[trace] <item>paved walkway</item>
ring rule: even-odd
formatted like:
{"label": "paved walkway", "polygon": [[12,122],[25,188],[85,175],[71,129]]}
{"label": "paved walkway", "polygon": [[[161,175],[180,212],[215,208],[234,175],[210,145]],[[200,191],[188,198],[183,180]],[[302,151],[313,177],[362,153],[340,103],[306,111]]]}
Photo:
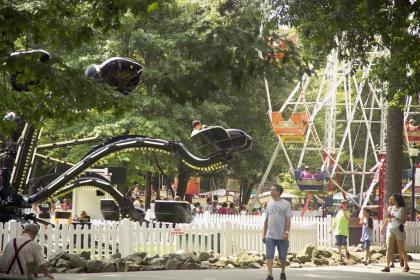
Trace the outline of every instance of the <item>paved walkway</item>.
{"label": "paved walkway", "polygon": [[[82,274],[65,274],[55,275],[56,279],[75,280],[90,280],[94,279],[119,280],[123,277],[125,279],[170,280],[174,279],[185,280],[250,280],[259,279],[264,280],[266,276],[266,269],[238,269],[228,270],[207,270],[189,271],[185,270],[177,271],[134,272],[120,273]],[[409,273],[403,273],[401,268],[395,268],[389,273],[379,272],[383,268],[383,264],[375,264],[367,266],[362,265],[352,266],[321,267],[311,268],[287,269],[287,280],[309,279],[312,280],[331,280],[335,279],[344,280],[363,280],[361,279],[375,280],[420,279],[420,254],[411,254],[415,260],[410,262],[411,270]],[[279,279],[280,270],[275,268],[275,280]]]}

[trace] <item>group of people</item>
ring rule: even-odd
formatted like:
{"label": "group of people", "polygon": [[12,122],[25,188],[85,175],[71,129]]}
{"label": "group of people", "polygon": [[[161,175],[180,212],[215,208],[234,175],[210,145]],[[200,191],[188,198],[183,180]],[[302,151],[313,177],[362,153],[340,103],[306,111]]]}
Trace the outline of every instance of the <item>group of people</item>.
{"label": "group of people", "polygon": [[213,202],[211,198],[207,198],[206,202],[208,203],[204,206],[203,206],[198,202],[194,203],[193,213],[196,214],[202,214],[207,212],[211,214],[239,214],[241,210],[242,211],[244,210],[242,206],[241,209],[238,209],[233,202],[224,202],[220,204],[215,199]]}
{"label": "group of people", "polygon": [[[275,250],[277,247],[281,269],[280,280],[286,280],[285,270],[287,253],[289,245],[289,232],[291,225],[291,205],[286,199],[280,198],[284,188],[278,185],[274,185],[271,189],[271,196],[274,199],[267,204],[266,215],[263,232],[263,241],[266,246],[267,269],[268,273],[267,280],[273,280],[273,263]],[[406,237],[404,225],[408,218],[404,200],[401,194],[395,193],[389,199],[389,206],[386,213],[386,219],[381,229],[381,233],[386,235],[386,258],[387,262],[383,272],[390,272],[390,269],[395,267],[394,263],[395,255],[395,249],[397,249],[401,267],[405,273],[410,270],[408,263],[408,257],[405,246],[405,241]],[[348,209],[348,202],[344,199],[340,205],[340,209],[335,216],[330,234],[334,233],[341,261],[344,258],[350,258],[350,254],[347,246],[348,242],[350,213]],[[370,248],[373,237],[374,224],[370,209],[363,208],[359,216],[359,222],[362,226],[360,241],[363,246],[365,253],[364,265],[368,265],[371,261],[371,253]]]}
{"label": "group of people", "polygon": [[72,205],[71,200],[65,199],[59,199],[55,201],[53,200],[45,201],[41,203],[33,204],[32,208],[32,212],[38,216],[40,218],[45,219],[49,219],[51,215],[54,215],[55,211],[69,211],[72,209]]}
{"label": "group of people", "polygon": [[[286,280],[285,272],[287,255],[289,244],[289,232],[291,227],[292,209],[289,201],[281,197],[284,189],[279,185],[272,185],[271,190],[272,201],[266,205],[266,215],[263,228],[263,241],[266,246],[266,260],[268,273],[267,280],[273,280],[273,267],[275,251],[277,248],[281,269],[280,280]],[[26,274],[28,262],[34,262],[41,266],[42,270],[47,277],[54,279],[49,273],[43,257],[41,248],[35,241],[39,228],[34,224],[29,224],[25,228],[21,237],[11,240],[7,245],[0,263],[1,271],[14,274]],[[380,231],[386,235],[386,267],[381,271],[388,272],[394,267],[394,249],[397,248],[401,266],[404,272],[409,272],[408,258],[405,246],[405,230],[404,225],[408,218],[403,197],[397,193],[390,196],[386,219]],[[351,257],[348,248],[349,226],[350,214],[347,201],[343,200],[340,205],[340,209],[335,216],[330,234],[334,232],[339,254],[341,259]],[[374,224],[369,208],[363,208],[359,216],[359,223],[363,226],[360,240],[365,251],[365,266],[371,262],[371,253],[370,248],[373,236]],[[238,214],[240,210],[236,208],[234,203],[225,203],[220,204],[208,197],[205,207],[195,202],[193,212],[198,213],[205,212],[223,214]],[[79,218],[86,218],[87,213],[83,210]],[[247,211],[243,207],[241,211]]]}
{"label": "group of people", "polygon": [[[72,207],[71,201],[67,199],[60,199],[55,202],[53,201],[46,201],[38,204],[34,204],[32,208],[32,212],[40,219],[45,219],[49,220],[53,216],[54,216],[56,211],[71,211]],[[79,215],[76,215],[72,218],[73,222],[84,223],[90,223],[90,217],[85,210],[82,210]]]}
{"label": "group of people", "polygon": [[[406,237],[404,225],[408,218],[404,200],[401,194],[395,192],[389,199],[389,206],[387,210],[386,220],[380,230],[386,237],[386,244],[387,248],[386,253],[386,267],[381,271],[386,272],[390,272],[390,268],[394,268],[395,250],[397,248],[400,264],[404,272],[409,272],[408,258],[405,246],[405,239]],[[350,213],[347,208],[347,201],[343,200],[341,203],[340,208],[334,220],[331,232],[334,231],[336,242],[341,259],[345,257],[349,258],[350,256],[347,246],[347,241],[349,234],[349,225]],[[373,236],[373,221],[370,209],[364,208],[361,212],[359,223],[362,225],[361,242],[365,251],[365,266],[371,262],[371,256],[370,247]]]}

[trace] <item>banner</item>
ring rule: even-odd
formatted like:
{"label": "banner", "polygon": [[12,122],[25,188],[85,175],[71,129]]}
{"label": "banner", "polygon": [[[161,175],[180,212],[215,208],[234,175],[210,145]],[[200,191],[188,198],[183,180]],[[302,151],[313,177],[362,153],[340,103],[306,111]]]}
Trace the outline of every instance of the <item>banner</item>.
{"label": "banner", "polygon": [[200,192],[200,177],[191,177],[187,183],[186,194],[192,194],[190,195],[199,194]]}
{"label": "banner", "polygon": [[272,122],[272,126],[274,131],[276,135],[280,136],[284,143],[304,143],[305,133],[308,123],[308,114],[305,112],[292,112],[291,116],[290,116],[289,120],[284,120],[282,114],[279,112],[272,112],[271,118]]}

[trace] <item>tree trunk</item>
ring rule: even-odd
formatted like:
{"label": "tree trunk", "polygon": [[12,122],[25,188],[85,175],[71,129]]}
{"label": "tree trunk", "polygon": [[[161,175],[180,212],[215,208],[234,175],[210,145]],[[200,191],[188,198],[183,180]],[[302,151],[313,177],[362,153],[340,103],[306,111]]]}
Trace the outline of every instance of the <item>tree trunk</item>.
{"label": "tree trunk", "polygon": [[252,191],[253,187],[250,180],[248,179],[242,178],[241,181],[242,199],[241,204],[243,205],[247,205],[249,201]]}
{"label": "tree trunk", "polygon": [[242,179],[240,179],[240,183],[239,196],[239,204],[242,205],[242,200],[243,188]]}
{"label": "tree trunk", "polygon": [[146,174],[146,178],[145,182],[146,186],[145,205],[145,209],[150,209],[151,197],[151,184],[152,174],[151,172],[147,172]]}
{"label": "tree trunk", "polygon": [[160,173],[157,173],[157,175],[152,177],[152,188],[153,190],[156,194],[156,200],[160,200],[160,198],[161,200],[160,195],[159,176],[158,178],[159,174]]}
{"label": "tree trunk", "polygon": [[387,114],[387,126],[386,149],[385,174],[385,183],[384,206],[384,214],[387,208],[389,197],[394,193],[401,193],[401,178],[403,155],[403,112],[399,107],[395,106],[389,106]]}

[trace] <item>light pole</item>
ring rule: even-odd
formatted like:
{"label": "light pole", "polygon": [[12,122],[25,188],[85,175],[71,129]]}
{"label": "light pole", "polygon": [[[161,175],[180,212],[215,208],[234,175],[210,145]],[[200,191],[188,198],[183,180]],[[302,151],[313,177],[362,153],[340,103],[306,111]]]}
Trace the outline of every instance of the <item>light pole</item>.
{"label": "light pole", "polygon": [[416,216],[415,199],[415,181],[416,163],[416,159],[418,155],[418,151],[419,152],[417,148],[410,148],[409,151],[409,156],[411,160],[412,166],[412,190],[411,199],[412,205],[411,220],[414,221],[416,220]]}

